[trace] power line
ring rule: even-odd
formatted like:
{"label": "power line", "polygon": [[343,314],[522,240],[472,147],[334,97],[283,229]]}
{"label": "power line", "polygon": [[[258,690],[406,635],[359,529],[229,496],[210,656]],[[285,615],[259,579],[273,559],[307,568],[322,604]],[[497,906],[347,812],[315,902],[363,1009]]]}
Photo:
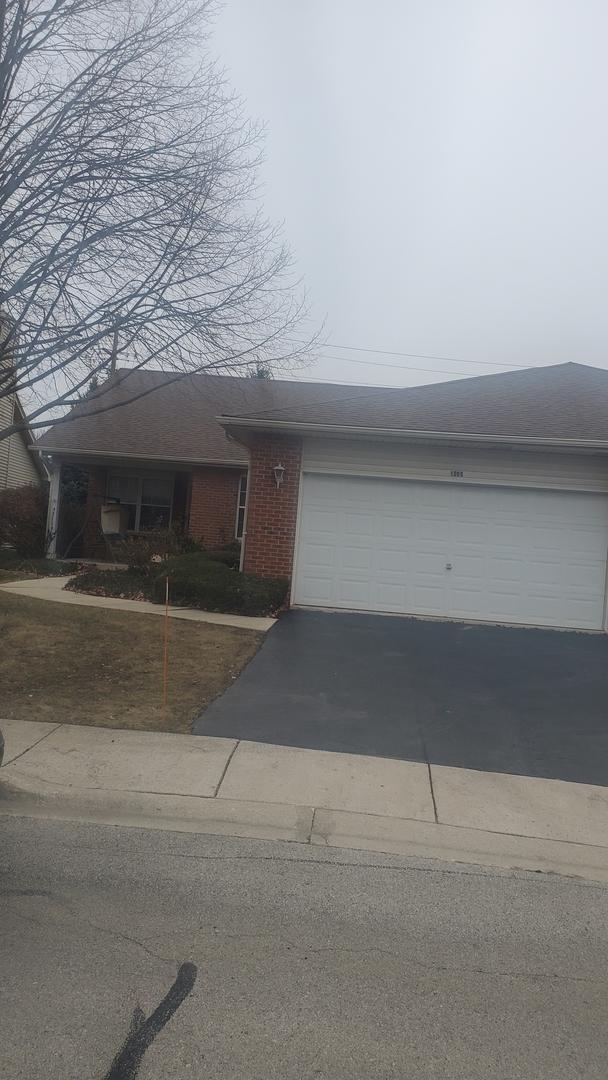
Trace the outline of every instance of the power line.
{"label": "power line", "polygon": [[[333,386],[356,387],[362,387],[370,389],[393,389],[398,390],[407,388],[394,383],[388,384],[371,383],[356,382],[340,380],[318,378],[314,376],[294,376],[290,375],[287,381],[311,384],[320,384]],[[273,380],[278,382],[282,381],[280,376]]]}
{"label": "power line", "polygon": [[[321,354],[315,359],[322,360],[329,360],[337,362],[344,362],[373,367],[388,368],[405,371],[412,371],[434,373],[467,378],[468,377],[475,377],[472,373],[446,369],[438,369],[420,366],[396,364],[381,362],[368,361],[350,357],[339,356],[332,356],[328,354]],[[514,365],[518,368],[528,369],[529,365]],[[462,363],[484,363],[473,361],[462,361]],[[504,374],[508,372],[492,372],[487,374]],[[508,367],[508,364],[504,364],[503,367]]]}
{"label": "power line", "polygon": [[[373,354],[419,359],[425,359],[442,362],[452,362],[462,364],[473,364],[482,366],[501,367],[509,366],[515,368],[527,369],[532,365],[500,362],[473,360],[429,354],[421,354],[410,352],[398,351],[359,346],[349,346],[341,344],[335,344],[329,341],[325,344],[330,348],[345,351],[363,352]],[[429,369],[416,369],[420,371]]]}

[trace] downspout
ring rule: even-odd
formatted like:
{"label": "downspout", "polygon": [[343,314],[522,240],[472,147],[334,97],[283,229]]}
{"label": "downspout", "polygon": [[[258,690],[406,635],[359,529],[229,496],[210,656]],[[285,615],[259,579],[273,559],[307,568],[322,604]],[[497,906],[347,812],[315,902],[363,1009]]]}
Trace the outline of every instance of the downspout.
{"label": "downspout", "polygon": [[251,487],[251,468],[249,464],[247,471],[247,487],[243,526],[243,531],[241,539],[241,545],[239,565],[239,572],[243,573],[247,536],[247,526],[249,503]]}

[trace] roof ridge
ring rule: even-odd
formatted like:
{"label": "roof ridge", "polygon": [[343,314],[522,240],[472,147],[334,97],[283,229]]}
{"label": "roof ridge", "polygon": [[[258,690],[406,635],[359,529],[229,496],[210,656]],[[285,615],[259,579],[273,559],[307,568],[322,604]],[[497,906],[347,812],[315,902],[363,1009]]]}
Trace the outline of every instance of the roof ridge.
{"label": "roof ridge", "polygon": [[235,383],[250,385],[258,385],[287,384],[291,386],[314,387],[323,387],[328,390],[351,391],[395,392],[399,393],[426,390],[453,384],[516,376],[522,377],[563,368],[574,367],[592,371],[599,371],[608,374],[608,370],[600,367],[575,361],[564,361],[556,364],[544,364],[496,372],[487,372],[465,375],[460,375],[435,382],[418,384],[411,386],[395,386],[349,383],[335,383],[322,380],[310,380],[306,382],[293,378],[276,378],[256,381],[249,376],[232,374],[221,371],[212,371],[204,370],[179,373],[172,370],[138,367],[133,368],[123,367],[117,368],[115,374],[138,374],[163,376],[176,382],[184,378],[205,378],[229,380]]}

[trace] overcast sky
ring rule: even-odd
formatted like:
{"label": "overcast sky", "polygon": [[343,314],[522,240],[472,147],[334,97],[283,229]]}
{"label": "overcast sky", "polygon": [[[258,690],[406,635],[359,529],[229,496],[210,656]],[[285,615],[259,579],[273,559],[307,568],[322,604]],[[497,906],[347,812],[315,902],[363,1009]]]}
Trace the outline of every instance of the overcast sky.
{"label": "overcast sky", "polygon": [[606,139],[608,8],[606,0],[296,0],[227,0],[216,22],[215,48],[251,115],[267,124],[264,200],[268,215],[285,222],[285,234],[306,282],[315,319],[324,321],[331,344],[456,358],[454,363],[327,348],[305,376],[339,381],[409,385],[457,376],[572,360],[608,367],[608,144]]}

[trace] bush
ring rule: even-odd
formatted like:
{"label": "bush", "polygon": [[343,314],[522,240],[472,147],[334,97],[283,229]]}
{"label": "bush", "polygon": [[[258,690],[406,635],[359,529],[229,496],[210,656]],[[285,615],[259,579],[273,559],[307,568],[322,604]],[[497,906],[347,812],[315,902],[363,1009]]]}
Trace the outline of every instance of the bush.
{"label": "bush", "polygon": [[70,591],[81,592],[94,595],[115,597],[139,600],[152,600],[152,581],[149,576],[133,570],[109,570],[92,568],[86,569],[68,582],[65,587]]}
{"label": "bush", "polygon": [[287,581],[280,579],[266,579],[240,573],[200,552],[169,559],[161,566],[155,565],[155,573],[133,569],[121,570],[87,569],[71,580],[66,587],[71,590],[101,595],[137,599],[148,599],[164,604],[167,574],[170,580],[170,603],[179,606],[188,606],[210,611],[257,616],[274,614],[282,607],[287,593]]}
{"label": "bush", "polygon": [[123,538],[112,542],[112,553],[118,562],[125,562],[129,569],[145,573],[156,574],[159,564],[171,557],[187,553],[201,551],[199,543],[177,529],[152,530]]}
{"label": "bush", "polygon": [[30,559],[22,560],[19,569],[35,573],[39,576],[67,576],[74,573],[75,568],[74,563],[63,562],[59,560],[53,559],[39,558],[41,559]]}
{"label": "bush", "polygon": [[59,560],[43,558],[27,559],[21,557],[13,548],[0,548],[0,568],[16,572],[23,571],[41,576],[67,576],[74,573],[74,563],[63,562]]}
{"label": "bush", "polygon": [[46,487],[38,484],[0,491],[0,544],[11,545],[21,558],[35,558],[45,556],[48,492]]}
{"label": "bush", "polygon": [[211,611],[249,615],[269,615],[279,610],[283,604],[286,596],[288,583],[283,579],[268,579],[239,573],[222,563],[210,558],[206,552],[182,556],[169,560],[153,581],[153,594],[158,603],[164,601],[165,579],[168,573],[170,580],[170,595],[172,603]]}
{"label": "bush", "polygon": [[14,548],[0,547],[0,568],[7,569],[18,569],[22,560]]}
{"label": "bush", "polygon": [[223,563],[231,569],[238,570],[240,566],[241,544],[236,540],[218,549],[206,550],[203,553],[210,559]]}

